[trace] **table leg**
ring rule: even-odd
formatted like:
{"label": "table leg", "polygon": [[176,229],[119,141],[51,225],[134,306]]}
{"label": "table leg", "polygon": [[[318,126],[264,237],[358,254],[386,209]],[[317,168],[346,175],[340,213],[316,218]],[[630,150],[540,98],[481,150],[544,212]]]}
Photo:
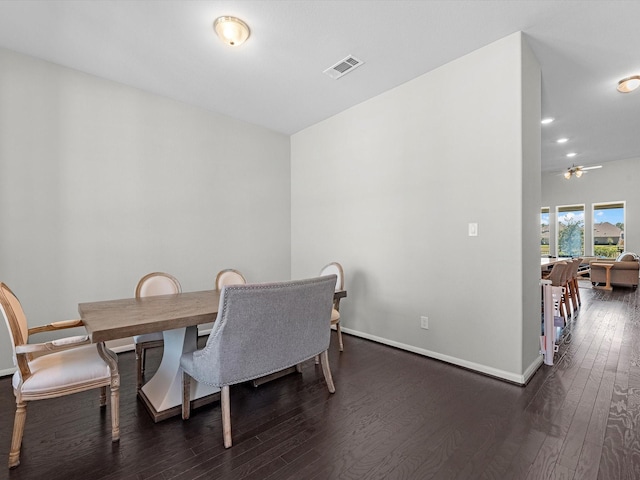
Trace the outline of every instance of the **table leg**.
{"label": "table leg", "polygon": [[[155,422],[181,414],[181,408],[183,395],[182,386],[182,372],[180,366],[180,357],[184,353],[193,351],[197,349],[197,326],[192,326],[163,332],[164,342],[164,350],[160,366],[152,378],[141,388],[139,395]],[[193,407],[219,399],[219,388],[206,385],[192,380],[191,385],[191,398]]]}
{"label": "table leg", "polygon": [[606,282],[605,289],[608,290],[612,290],[612,287],[610,283],[611,267],[606,267]]}

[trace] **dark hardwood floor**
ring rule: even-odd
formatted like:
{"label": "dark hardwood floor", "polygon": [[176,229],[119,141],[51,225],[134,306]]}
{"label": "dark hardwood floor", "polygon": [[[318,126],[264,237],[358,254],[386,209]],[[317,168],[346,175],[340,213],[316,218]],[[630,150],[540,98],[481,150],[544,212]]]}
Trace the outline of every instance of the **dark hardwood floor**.
{"label": "dark hardwood floor", "polygon": [[[256,388],[244,384],[231,388],[233,448],[223,449],[219,403],[194,410],[188,422],[177,418],[154,424],[135,395],[134,353],[119,354],[121,374],[121,442],[111,444],[109,416],[98,405],[98,391],[29,404],[20,466],[11,472],[6,467],[15,405],[9,377],[0,379],[0,446],[2,465],[0,479],[154,479],[382,479],[640,479],[640,318],[638,292],[618,287],[612,293],[582,288],[583,306],[574,323],[569,341],[562,346],[554,367],[542,366],[525,389],[407,352],[345,335],[345,351],[340,355],[333,337],[330,355],[337,394],[329,395],[319,369],[312,361],[306,362],[301,372]],[[162,349],[150,353],[149,370],[156,369]]]}

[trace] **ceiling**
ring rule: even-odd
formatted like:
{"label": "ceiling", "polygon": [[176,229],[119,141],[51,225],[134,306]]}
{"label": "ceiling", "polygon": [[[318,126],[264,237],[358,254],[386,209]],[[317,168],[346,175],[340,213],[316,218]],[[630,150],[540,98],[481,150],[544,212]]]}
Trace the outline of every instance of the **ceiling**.
{"label": "ceiling", "polygon": [[[619,78],[640,72],[640,1],[516,1],[354,0],[136,1],[97,0],[91,1],[0,1],[0,46],[227,115],[289,135],[514,32],[523,30],[542,67],[542,115],[555,117],[554,123],[542,127],[542,171],[564,170],[573,163],[586,166],[621,159],[640,158],[640,90],[625,95],[615,91]],[[253,33],[245,44],[234,49],[221,43],[212,31],[212,20],[221,15],[237,15],[249,24]],[[321,72],[351,54],[366,63],[336,81]],[[561,146],[555,141],[562,136],[570,140]],[[569,151],[578,153],[574,159],[565,158]]]}

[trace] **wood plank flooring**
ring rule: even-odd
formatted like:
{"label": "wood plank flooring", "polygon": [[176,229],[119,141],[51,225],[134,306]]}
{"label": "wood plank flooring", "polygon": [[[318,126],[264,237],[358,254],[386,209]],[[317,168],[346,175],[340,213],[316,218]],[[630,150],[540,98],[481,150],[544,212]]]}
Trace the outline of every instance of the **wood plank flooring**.
{"label": "wood plank flooring", "polygon": [[[118,355],[122,374],[121,401],[121,443],[110,442],[110,421],[105,411],[99,408],[98,391],[29,404],[20,465],[15,471],[6,469],[15,404],[9,377],[0,378],[0,479],[97,480],[288,479],[575,479],[640,479],[640,303],[637,291],[618,287],[612,292],[582,289],[583,306],[553,367],[542,366],[525,389],[404,351],[345,335],[345,351],[340,355],[333,337],[330,357],[337,394],[328,394],[320,369],[311,361],[305,363],[301,372],[256,388],[243,384],[230,389],[234,447],[223,449],[219,403],[192,411],[191,419],[185,422],[177,418],[154,424],[135,395],[135,361],[133,352]],[[149,355],[149,371],[157,368],[162,349],[157,349]]]}

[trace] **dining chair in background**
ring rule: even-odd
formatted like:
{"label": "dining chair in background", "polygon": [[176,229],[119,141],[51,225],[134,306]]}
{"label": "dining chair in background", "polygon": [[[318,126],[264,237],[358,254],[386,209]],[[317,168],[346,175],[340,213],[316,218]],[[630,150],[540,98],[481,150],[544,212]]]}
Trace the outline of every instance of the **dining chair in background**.
{"label": "dining chair in background", "polygon": [[[136,287],[135,294],[136,298],[159,295],[181,293],[181,286],[176,278],[169,274],[161,272],[154,272],[146,275],[140,279]],[[137,335],[133,337],[136,359],[137,381],[137,390],[139,391],[142,386],[142,382],[145,368],[146,358],[146,349],[163,346],[164,342],[162,332],[155,332],[147,334]]]}
{"label": "dining chair in background", "polygon": [[550,280],[552,285],[558,287],[564,287],[565,292],[558,297],[557,299],[554,294],[554,303],[557,304],[557,310],[563,318],[566,325],[570,311],[569,304],[567,300],[566,285],[566,278],[567,270],[571,268],[566,262],[558,262],[554,264],[549,274],[543,278]]}
{"label": "dining chair in background", "polygon": [[215,282],[216,290],[221,290],[223,286],[228,285],[243,285],[247,283],[245,277],[238,270],[232,269],[224,269],[217,273]]}
{"label": "dining chair in background", "polygon": [[[339,262],[332,262],[321,269],[320,276],[335,274],[337,278],[335,287],[335,291],[344,290],[344,275],[343,268]],[[335,326],[336,328],[339,345],[339,350],[343,352],[343,342],[340,325],[340,314],[339,310],[340,306],[340,298],[336,298],[333,303],[333,307],[331,315],[331,326]]]}
{"label": "dining chair in background", "polygon": [[15,469],[20,463],[20,453],[26,419],[26,405],[28,401],[49,399],[100,387],[100,407],[106,407],[106,388],[110,386],[112,431],[112,441],[118,441],[120,436],[119,423],[119,385],[120,381],[116,355],[105,347],[103,343],[91,344],[87,334],[54,340],[43,343],[29,343],[29,336],[36,334],[83,326],[82,320],[73,320],[56,322],[40,327],[28,328],[26,317],[19,301],[6,284],[0,282],[0,308],[8,328],[13,350],[13,361],[17,369],[12,378],[12,384],[16,400],[16,410],[8,466]]}

